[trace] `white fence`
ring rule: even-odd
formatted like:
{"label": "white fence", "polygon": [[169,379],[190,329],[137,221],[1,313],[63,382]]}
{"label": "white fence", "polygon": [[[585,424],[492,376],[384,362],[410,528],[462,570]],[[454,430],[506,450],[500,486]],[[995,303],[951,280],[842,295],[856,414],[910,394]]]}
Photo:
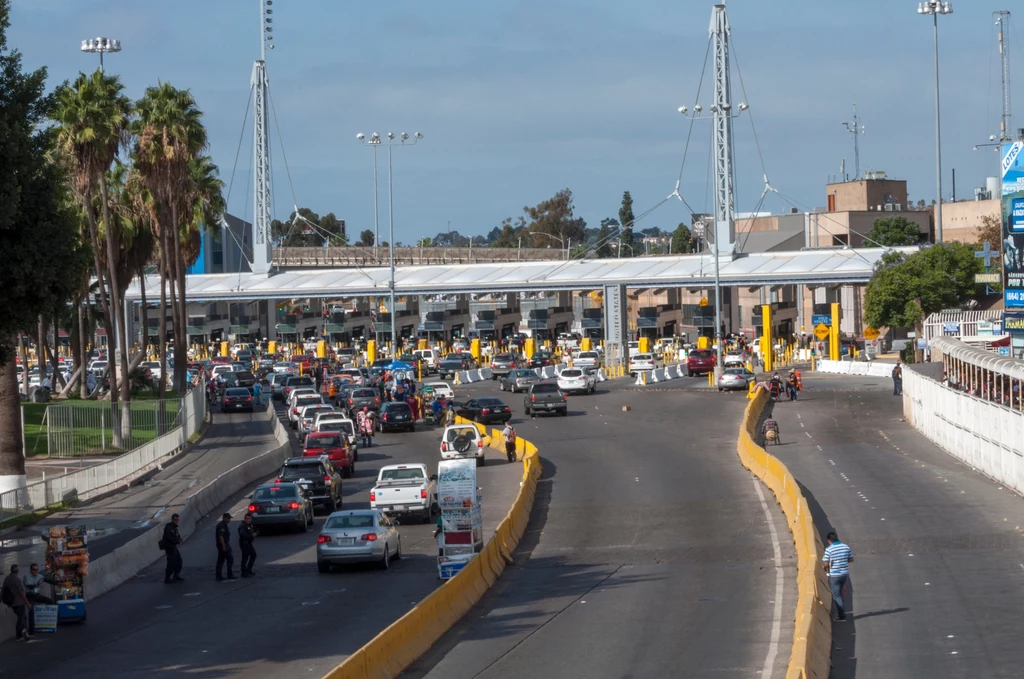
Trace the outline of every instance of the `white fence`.
{"label": "white fence", "polygon": [[904,372],[903,400],[905,417],[919,431],[951,455],[1018,493],[1024,494],[1024,413],[990,402],[944,386],[907,368]]}
{"label": "white fence", "polygon": [[[77,457],[90,452],[110,450],[113,446],[113,431],[121,429],[123,403],[98,402],[54,404],[47,407],[45,415],[47,430],[48,456],[66,458]],[[134,401],[129,403],[130,417],[129,435],[122,441],[123,450],[131,450],[167,431],[182,424],[182,399],[164,399],[160,400]]]}
{"label": "white fence", "polygon": [[204,385],[200,384],[182,400],[182,409],[178,419],[182,424],[167,433],[140,446],[108,462],[29,484],[25,488],[11,490],[0,494],[0,519],[7,519],[68,500],[87,500],[129,483],[143,474],[161,465],[165,459],[181,451],[189,439],[199,428],[205,417],[206,402]]}
{"label": "white fence", "polygon": [[822,360],[817,363],[816,371],[824,373],[884,377],[890,377],[895,364],[872,362],[844,361]]}

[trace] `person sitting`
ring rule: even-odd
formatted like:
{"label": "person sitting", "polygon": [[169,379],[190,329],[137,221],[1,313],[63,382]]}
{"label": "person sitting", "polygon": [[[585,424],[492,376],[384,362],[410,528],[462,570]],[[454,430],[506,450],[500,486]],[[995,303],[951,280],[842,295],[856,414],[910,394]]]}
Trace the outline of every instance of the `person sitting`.
{"label": "person sitting", "polygon": [[767,440],[774,440],[778,442],[780,441],[780,431],[778,423],[773,419],[769,417],[764,422],[762,426],[762,433]]}

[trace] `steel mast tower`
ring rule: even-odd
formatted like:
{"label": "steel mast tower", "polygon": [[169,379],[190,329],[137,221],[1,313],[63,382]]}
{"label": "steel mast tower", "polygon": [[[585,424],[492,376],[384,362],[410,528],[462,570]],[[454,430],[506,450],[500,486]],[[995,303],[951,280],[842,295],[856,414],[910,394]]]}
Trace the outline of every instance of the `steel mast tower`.
{"label": "steel mast tower", "polygon": [[852,122],[844,122],[840,124],[845,126],[847,131],[854,135],[855,167],[855,172],[854,181],[860,178],[860,173],[859,135],[863,134],[863,126],[860,121],[857,111],[857,106],[854,100],[853,107],[854,114]]}
{"label": "steel mast tower", "polygon": [[735,205],[734,188],[734,161],[729,52],[730,29],[725,4],[715,4],[709,29],[713,39],[714,61],[714,101],[712,106],[714,134],[714,169],[715,191],[714,197],[715,217],[715,247],[717,256],[731,258],[733,254],[735,233],[734,224]]}
{"label": "steel mast tower", "polygon": [[1012,120],[1011,107],[1011,92],[1009,46],[1009,24],[1010,12],[1006,10],[992,12],[996,17],[996,23],[999,27],[998,37],[1001,60],[1001,78],[1002,100],[1003,104],[1000,127],[1000,142],[1005,143],[1011,141],[1011,124]]}
{"label": "steel mast tower", "polygon": [[254,104],[253,156],[254,164],[254,213],[252,227],[253,256],[252,263],[252,273],[269,274],[272,262],[271,251],[271,176],[268,119],[268,91],[269,85],[266,67],[266,54],[268,47],[273,50],[272,37],[272,0],[259,0],[260,59],[254,62],[251,80]]}

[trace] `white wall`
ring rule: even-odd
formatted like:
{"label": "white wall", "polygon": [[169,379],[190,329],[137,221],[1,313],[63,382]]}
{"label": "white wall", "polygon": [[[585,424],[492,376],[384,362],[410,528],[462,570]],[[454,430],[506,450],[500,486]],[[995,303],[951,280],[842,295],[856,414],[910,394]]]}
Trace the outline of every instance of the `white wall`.
{"label": "white wall", "polygon": [[1020,412],[953,390],[910,369],[905,369],[903,394],[905,418],[919,431],[951,455],[1020,494],[1024,495],[1024,415]]}

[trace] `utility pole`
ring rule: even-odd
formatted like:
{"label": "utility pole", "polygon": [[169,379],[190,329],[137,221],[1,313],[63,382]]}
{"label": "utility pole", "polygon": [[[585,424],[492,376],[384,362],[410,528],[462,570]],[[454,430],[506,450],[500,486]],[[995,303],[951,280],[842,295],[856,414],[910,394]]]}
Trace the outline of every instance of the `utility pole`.
{"label": "utility pole", "polygon": [[1007,9],[992,13],[996,18],[996,24],[999,28],[998,37],[1001,60],[1001,72],[1002,110],[1000,129],[1000,142],[1004,143],[1012,141],[1010,134],[1012,121],[1011,106],[1011,88],[1009,50],[1009,23],[1010,13]]}
{"label": "utility pole", "polygon": [[856,100],[853,104],[854,115],[852,121],[845,122],[841,123],[849,133],[854,134],[855,168],[855,174],[853,179],[856,180],[860,178],[860,165],[859,142],[859,136],[863,133],[864,129],[858,116]]}

